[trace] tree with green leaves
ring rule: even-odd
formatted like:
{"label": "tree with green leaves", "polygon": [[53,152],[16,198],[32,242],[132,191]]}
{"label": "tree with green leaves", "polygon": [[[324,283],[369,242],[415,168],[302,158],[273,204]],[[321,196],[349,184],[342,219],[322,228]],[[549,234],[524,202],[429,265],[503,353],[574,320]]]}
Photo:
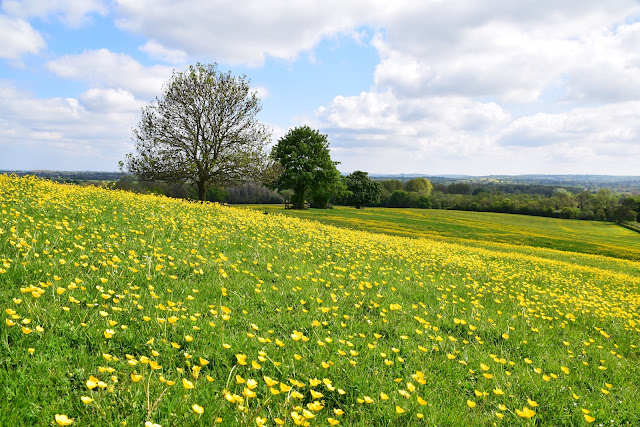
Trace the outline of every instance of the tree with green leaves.
{"label": "tree with green leaves", "polygon": [[274,185],[281,190],[290,189],[294,192],[290,199],[294,209],[304,209],[306,198],[312,196],[316,207],[325,207],[332,196],[340,190],[341,184],[340,174],[336,168],[337,163],[331,160],[327,136],[307,126],[303,126],[288,130],[287,134],[281,138],[273,148],[271,157],[281,165],[282,171]]}
{"label": "tree with green leaves", "polygon": [[255,118],[262,108],[255,91],[251,91],[249,80],[244,76],[236,76],[218,71],[216,64],[197,64],[185,72],[174,72],[169,82],[163,87],[162,96],[142,110],[142,118],[138,126],[133,132],[133,138],[136,143],[136,154],[130,153],[119,166],[137,175],[142,181],[191,182],[197,186],[199,200],[205,200],[208,188],[213,185],[221,187],[260,179],[265,160],[264,148],[270,137],[270,131]]}
{"label": "tree with green leaves", "polygon": [[404,189],[408,192],[415,192],[420,193],[421,196],[430,196],[433,189],[433,186],[431,182],[425,178],[420,177],[409,180],[406,184]]}
{"label": "tree with green leaves", "polygon": [[359,171],[354,171],[345,178],[347,189],[351,194],[348,196],[347,200],[349,204],[353,204],[358,209],[367,204],[375,204],[380,202],[381,188],[380,184],[369,177],[367,172]]}

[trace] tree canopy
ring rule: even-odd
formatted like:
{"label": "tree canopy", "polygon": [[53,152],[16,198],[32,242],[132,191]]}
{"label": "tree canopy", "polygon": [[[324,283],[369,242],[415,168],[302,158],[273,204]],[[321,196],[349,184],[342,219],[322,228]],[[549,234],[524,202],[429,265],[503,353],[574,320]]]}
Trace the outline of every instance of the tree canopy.
{"label": "tree canopy", "polygon": [[433,190],[433,186],[431,182],[425,178],[420,177],[409,180],[405,186],[406,191],[411,192],[417,192],[424,196],[429,196]]}
{"label": "tree canopy", "polygon": [[347,189],[350,193],[347,199],[349,203],[355,205],[355,207],[359,209],[366,204],[375,204],[380,202],[381,187],[379,183],[374,181],[369,177],[367,172],[359,171],[354,171],[345,178]]}
{"label": "tree canopy", "polygon": [[293,207],[299,209],[304,207],[304,202],[308,196],[313,196],[315,206],[320,207],[325,207],[331,197],[336,193],[344,190],[340,174],[336,168],[337,163],[331,160],[327,136],[307,126],[302,126],[289,130],[287,134],[281,138],[272,150],[272,158],[280,164],[282,168],[281,174],[274,184],[280,189],[291,189],[294,193],[291,198]]}
{"label": "tree canopy", "polygon": [[136,143],[136,154],[129,153],[121,166],[144,180],[153,180],[173,182],[187,181],[197,184],[199,200],[205,200],[208,187],[212,185],[222,186],[254,180],[260,177],[264,162],[264,147],[270,137],[270,131],[255,118],[262,108],[255,91],[251,91],[248,79],[244,76],[236,76],[218,71],[216,64],[197,64],[185,72],[174,72],[169,82],[163,87],[162,96],[142,110],[142,118],[137,128],[133,132],[133,138]]}

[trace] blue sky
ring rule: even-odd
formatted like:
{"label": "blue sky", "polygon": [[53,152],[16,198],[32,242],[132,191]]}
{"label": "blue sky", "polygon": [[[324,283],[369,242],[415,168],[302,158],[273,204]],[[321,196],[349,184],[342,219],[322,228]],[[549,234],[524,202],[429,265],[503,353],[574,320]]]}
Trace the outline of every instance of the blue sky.
{"label": "blue sky", "polygon": [[291,2],[284,0],[247,0],[243,2],[144,0],[0,0],[0,169],[117,170],[118,161],[134,149],[130,131],[138,124],[141,108],[153,101],[174,70],[182,71],[195,62],[217,62],[220,69],[247,75],[262,98],[261,120],[272,128],[274,143],[292,127],[306,124],[328,134],[333,159],[341,162],[339,169],[346,173],[359,169],[375,173],[467,174],[474,175],[535,173],[640,175],[640,2],[624,0],[542,0],[534,2],[452,0],[448,1],[353,1]]}

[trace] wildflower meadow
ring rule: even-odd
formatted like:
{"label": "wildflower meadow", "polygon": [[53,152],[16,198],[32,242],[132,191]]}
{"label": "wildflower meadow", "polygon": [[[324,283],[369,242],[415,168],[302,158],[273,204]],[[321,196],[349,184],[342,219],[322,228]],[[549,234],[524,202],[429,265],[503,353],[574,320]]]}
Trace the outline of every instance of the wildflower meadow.
{"label": "wildflower meadow", "polygon": [[556,251],[513,246],[509,250],[445,239],[411,238],[349,230],[277,214],[103,189],[57,184],[42,179],[0,176],[0,307],[4,316],[0,328],[0,424],[5,425],[125,425],[132,426],[249,425],[400,425],[640,425],[640,280],[637,261],[578,254],[558,258]]}

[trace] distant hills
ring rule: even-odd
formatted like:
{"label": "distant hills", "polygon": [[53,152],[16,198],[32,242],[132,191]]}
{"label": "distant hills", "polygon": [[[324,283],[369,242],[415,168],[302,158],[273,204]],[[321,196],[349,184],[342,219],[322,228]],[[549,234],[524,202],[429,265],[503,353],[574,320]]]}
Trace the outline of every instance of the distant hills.
{"label": "distant hills", "polygon": [[[441,183],[446,184],[454,182],[461,182],[479,185],[499,185],[503,184],[540,185],[570,187],[580,187],[586,189],[608,188],[617,191],[640,190],[640,176],[592,175],[577,175],[573,174],[563,175],[526,174],[522,175],[497,175],[475,176],[460,174],[445,174],[441,175],[415,174],[405,173],[407,174],[372,174],[371,178],[378,180],[393,179],[404,181],[418,177],[425,177],[435,184]],[[116,181],[127,174],[121,172],[101,171],[71,171],[37,170],[26,171],[20,170],[0,170],[0,173],[9,175],[14,174],[19,176],[30,175],[61,181]]]}
{"label": "distant hills", "polygon": [[418,177],[423,177],[430,180],[434,184],[440,183],[463,182],[471,184],[484,184],[488,185],[505,184],[538,185],[559,186],[582,187],[586,189],[608,188],[622,191],[635,188],[636,189],[640,188],[640,176],[591,175],[549,175],[537,174],[515,175],[495,175],[481,176],[459,175],[398,174],[376,174],[371,177],[378,180],[389,179],[407,180]]}

